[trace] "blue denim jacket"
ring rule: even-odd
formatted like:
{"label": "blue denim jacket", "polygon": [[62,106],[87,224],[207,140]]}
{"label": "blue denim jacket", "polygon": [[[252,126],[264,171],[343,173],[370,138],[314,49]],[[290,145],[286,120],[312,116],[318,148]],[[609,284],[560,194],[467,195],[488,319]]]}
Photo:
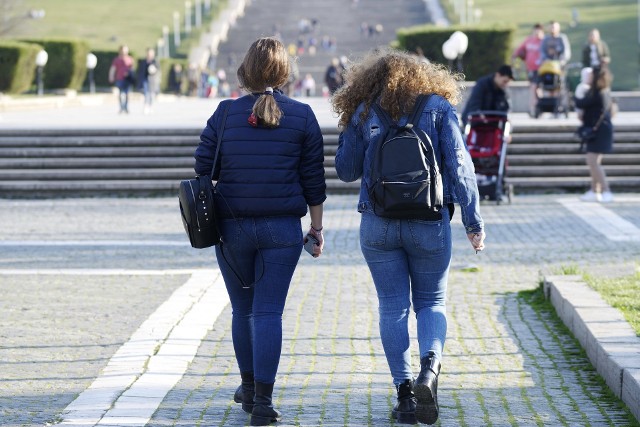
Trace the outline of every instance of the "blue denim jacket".
{"label": "blue denim jacket", "polygon": [[[444,203],[459,203],[463,223],[468,234],[482,231],[484,227],[479,208],[479,196],[473,163],[461,133],[455,110],[447,100],[437,95],[431,95],[419,120],[419,127],[429,135],[433,144],[436,158],[440,160],[440,167],[443,179]],[[359,117],[365,106],[361,104],[353,115],[349,123],[339,137],[339,146],[336,154],[335,165],[339,177],[342,181],[349,182],[362,178],[358,211],[374,211],[367,192],[371,166],[376,147],[385,133],[380,119],[371,108],[364,123]],[[400,124],[406,123],[408,117],[402,117]]]}

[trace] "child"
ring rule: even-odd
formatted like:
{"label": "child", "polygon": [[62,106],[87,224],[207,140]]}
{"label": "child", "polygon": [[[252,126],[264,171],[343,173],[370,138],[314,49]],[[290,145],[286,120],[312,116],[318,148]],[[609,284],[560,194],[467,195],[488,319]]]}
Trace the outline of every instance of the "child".
{"label": "child", "polygon": [[[583,99],[586,93],[590,90],[593,78],[593,69],[590,67],[586,67],[581,70],[581,81],[576,87],[574,96],[578,99]],[[578,117],[582,122],[583,110],[576,108],[576,110]]]}

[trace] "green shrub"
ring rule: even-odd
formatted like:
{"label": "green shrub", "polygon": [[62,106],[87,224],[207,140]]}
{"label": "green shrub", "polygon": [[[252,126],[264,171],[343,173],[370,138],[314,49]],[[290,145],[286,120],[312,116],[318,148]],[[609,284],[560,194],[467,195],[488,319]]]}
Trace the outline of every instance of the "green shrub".
{"label": "green shrub", "polygon": [[414,51],[419,47],[423,50],[424,54],[430,61],[447,64],[448,60],[444,56],[442,52],[442,45],[448,40],[452,33],[458,30],[466,34],[468,38],[468,48],[463,57],[463,71],[468,81],[472,81],[487,74],[493,73],[501,65],[510,61],[512,40],[516,31],[516,27],[493,27],[485,28],[452,26],[447,28],[435,27],[431,24],[397,29],[397,47],[407,51]]}
{"label": "green shrub", "polygon": [[84,40],[61,40],[43,39],[41,40],[24,40],[29,43],[35,43],[41,46],[48,54],[48,61],[44,69],[44,87],[47,89],[71,89],[78,90],[81,88],[86,76],[86,58],[89,51],[89,46]]}
{"label": "green shrub", "polygon": [[42,48],[37,45],[24,43],[4,41],[0,41],[0,92],[4,92],[14,94],[18,94],[29,90],[33,81],[36,67],[35,60],[37,54]]}

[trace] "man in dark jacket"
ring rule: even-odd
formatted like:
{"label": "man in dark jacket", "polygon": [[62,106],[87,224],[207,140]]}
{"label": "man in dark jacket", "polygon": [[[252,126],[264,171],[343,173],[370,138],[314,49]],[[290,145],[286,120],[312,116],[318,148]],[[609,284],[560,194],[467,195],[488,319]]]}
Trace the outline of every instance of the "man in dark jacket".
{"label": "man in dark jacket", "polygon": [[478,79],[466,104],[461,117],[463,125],[463,127],[467,125],[468,115],[477,111],[498,111],[507,112],[510,107],[508,96],[505,90],[513,79],[514,80],[512,68],[508,65],[502,65],[495,73],[482,77]]}

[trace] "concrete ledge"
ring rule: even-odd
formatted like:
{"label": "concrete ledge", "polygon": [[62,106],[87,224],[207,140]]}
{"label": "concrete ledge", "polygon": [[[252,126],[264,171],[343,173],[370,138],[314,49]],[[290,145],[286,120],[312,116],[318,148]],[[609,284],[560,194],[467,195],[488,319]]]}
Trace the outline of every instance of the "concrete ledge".
{"label": "concrete ledge", "polygon": [[547,299],[551,302],[562,321],[568,327],[585,350],[590,361],[614,393],[626,403],[635,417],[640,421],[640,339],[618,310],[608,305],[597,292],[592,289],[577,275],[545,276],[544,281],[544,292]]}

